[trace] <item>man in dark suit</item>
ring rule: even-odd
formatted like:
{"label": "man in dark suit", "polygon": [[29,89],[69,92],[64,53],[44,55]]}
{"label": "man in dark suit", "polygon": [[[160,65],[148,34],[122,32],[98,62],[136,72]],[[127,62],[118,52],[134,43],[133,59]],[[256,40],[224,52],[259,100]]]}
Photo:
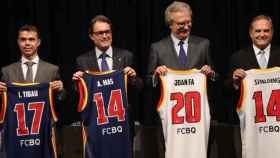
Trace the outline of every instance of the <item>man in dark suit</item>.
{"label": "man in dark suit", "polygon": [[[198,36],[190,35],[192,24],[192,9],[187,3],[175,1],[166,8],[165,13],[165,21],[169,28],[171,32],[171,34],[165,38],[151,45],[150,55],[149,57],[146,82],[147,87],[154,87],[158,81],[154,79],[154,76],[163,75],[167,72],[167,68],[175,69],[180,70],[185,70],[195,68],[200,69],[201,72],[208,76],[211,80],[215,80],[215,74],[210,56],[210,45],[209,40]],[[146,94],[148,94],[148,97],[153,96],[153,99],[146,99],[152,103],[147,103],[147,113],[151,115],[145,120],[150,121],[154,121],[154,123],[146,123],[150,125],[158,122],[157,115],[155,115],[155,103],[157,99],[154,94],[158,93],[158,89],[150,88]],[[161,151],[159,152],[161,156],[155,153],[151,154],[155,149],[151,146],[163,146],[161,141],[161,144],[155,145],[154,144],[147,148],[148,151],[146,157],[163,157],[163,152]],[[154,105],[153,109],[149,108]],[[154,93],[150,94],[152,90]],[[149,131],[150,134],[153,131]]]}
{"label": "man in dark suit", "polygon": [[233,133],[233,137],[234,135],[233,141],[235,144],[236,157],[241,157],[241,143],[240,138],[239,119],[235,109],[239,99],[240,94],[239,88],[240,82],[246,75],[245,71],[251,69],[255,69],[270,68],[276,66],[280,66],[280,47],[272,44],[271,43],[273,35],[273,25],[272,20],[269,16],[263,15],[259,15],[254,17],[251,22],[249,28],[249,33],[252,43],[251,45],[238,51],[232,55],[230,59],[229,72],[226,80],[225,81],[225,85],[227,90],[226,98],[229,109],[229,122],[238,125],[234,126]]}
{"label": "man in dark suit", "polygon": [[[7,90],[6,82],[17,82],[21,83],[26,82],[47,83],[50,82],[51,89],[54,91],[55,96],[55,100],[60,102],[64,100],[66,95],[60,76],[59,71],[59,67],[50,63],[46,62],[39,58],[38,53],[38,49],[41,42],[39,32],[35,26],[31,25],[24,25],[19,29],[18,34],[17,43],[19,47],[21,53],[21,57],[20,61],[11,64],[2,68],[1,72],[0,93]],[[28,73],[30,67],[32,73]],[[29,68],[28,63],[32,63]]]}
{"label": "man in dark suit", "polygon": [[236,105],[239,97],[239,86],[240,82],[246,75],[245,71],[251,69],[270,68],[276,66],[280,66],[280,46],[272,45],[271,43],[273,35],[273,25],[272,20],[269,16],[263,15],[259,15],[254,17],[251,22],[249,28],[249,34],[253,45],[251,45],[238,51],[231,56],[228,76],[225,82],[225,85],[229,91],[232,101],[233,105]]}
{"label": "man in dark suit", "polygon": [[[228,78],[227,85],[233,88],[238,89],[239,84],[242,79],[247,75],[245,71],[250,69],[257,68],[270,68],[276,66],[280,66],[280,47],[271,44],[272,39],[273,35],[273,25],[272,20],[269,16],[263,15],[258,15],[252,19],[249,29],[249,34],[252,41],[252,45],[246,48],[240,50],[232,55],[230,62],[230,69]],[[262,67],[262,57],[264,54],[264,64]]]}
{"label": "man in dark suit", "polygon": [[98,15],[91,20],[88,32],[90,38],[94,44],[94,49],[90,50],[79,56],[76,60],[76,67],[78,71],[72,75],[74,80],[75,80],[82,75],[83,71],[87,70],[96,71],[102,71],[102,56],[104,53],[106,57],[105,59],[107,63],[108,70],[124,70],[124,72],[128,74],[129,77],[135,77],[137,72],[131,67],[133,64],[133,57],[132,53],[126,50],[114,47],[112,47],[112,39],[111,20],[106,17],[102,15]]}
{"label": "man in dark suit", "polygon": [[[72,79],[76,80],[83,75],[86,70],[95,71],[118,70],[123,70],[128,76],[128,90],[129,114],[132,140],[133,140],[134,130],[134,113],[136,112],[133,106],[137,103],[137,96],[140,90],[143,85],[142,80],[137,76],[136,71],[132,68],[133,64],[133,54],[127,50],[119,48],[112,46],[112,24],[110,19],[103,15],[97,15],[91,20],[88,31],[89,37],[93,43],[95,47],[91,50],[90,50],[79,56],[76,60],[76,67],[77,71],[73,75]],[[106,70],[103,70],[104,66],[102,62],[104,62],[102,58],[105,55],[106,65]]]}

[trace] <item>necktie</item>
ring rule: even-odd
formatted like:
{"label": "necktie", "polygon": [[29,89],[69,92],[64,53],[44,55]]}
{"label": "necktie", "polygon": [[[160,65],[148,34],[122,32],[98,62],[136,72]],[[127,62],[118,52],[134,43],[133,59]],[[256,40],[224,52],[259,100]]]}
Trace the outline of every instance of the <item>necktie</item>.
{"label": "necktie", "polygon": [[183,46],[184,44],[183,40],[182,42],[181,40],[178,45],[180,46],[179,53],[179,60],[181,64],[185,65],[186,63],[187,58],[186,53]]}
{"label": "necktie", "polygon": [[103,53],[98,57],[102,59],[101,64],[101,71],[108,71],[109,69],[108,62],[107,64],[106,57],[109,56],[105,53]]}
{"label": "necktie", "polygon": [[267,66],[267,61],[265,56],[265,52],[262,50],[258,53],[260,54],[259,63],[260,67],[262,68],[266,68]]}
{"label": "necktie", "polygon": [[33,82],[33,72],[32,67],[34,64],[34,62],[30,61],[24,63],[27,65],[27,71],[26,75],[25,82]]}

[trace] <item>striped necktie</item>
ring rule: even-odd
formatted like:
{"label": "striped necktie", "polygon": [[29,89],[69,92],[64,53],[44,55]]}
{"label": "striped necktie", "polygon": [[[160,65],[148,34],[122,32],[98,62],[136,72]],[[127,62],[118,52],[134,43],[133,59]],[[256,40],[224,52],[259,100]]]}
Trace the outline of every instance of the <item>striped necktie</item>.
{"label": "striped necktie", "polygon": [[107,57],[109,56],[105,53],[103,53],[98,57],[102,59],[101,62],[101,71],[108,71],[109,69],[109,67],[107,61],[106,62],[106,57]]}
{"label": "striped necktie", "polygon": [[266,68],[267,66],[267,60],[265,56],[265,52],[266,51],[262,50],[258,53],[260,55],[259,62],[259,66],[262,68]]}

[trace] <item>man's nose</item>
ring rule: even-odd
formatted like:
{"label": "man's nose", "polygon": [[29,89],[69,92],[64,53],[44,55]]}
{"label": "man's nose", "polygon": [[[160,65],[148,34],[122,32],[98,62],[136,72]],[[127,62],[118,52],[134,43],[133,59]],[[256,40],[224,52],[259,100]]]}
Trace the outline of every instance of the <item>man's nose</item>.
{"label": "man's nose", "polygon": [[26,40],[24,43],[24,44],[29,45],[31,44],[31,41],[30,40]]}

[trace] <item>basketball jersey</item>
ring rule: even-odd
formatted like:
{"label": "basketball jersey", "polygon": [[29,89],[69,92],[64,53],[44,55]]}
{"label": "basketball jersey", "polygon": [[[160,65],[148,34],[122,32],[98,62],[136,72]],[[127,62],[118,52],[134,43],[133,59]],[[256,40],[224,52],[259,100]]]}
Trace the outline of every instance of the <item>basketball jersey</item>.
{"label": "basketball jersey", "polygon": [[276,67],[269,69],[253,69],[246,71],[246,77],[242,80],[241,89],[241,93],[239,103],[237,107],[237,111],[239,116],[240,122],[241,133],[242,147],[242,158],[278,158],[280,155],[280,67]]}
{"label": "basketball jersey", "polygon": [[7,91],[3,93],[2,98],[2,107],[0,115],[0,122],[4,136],[4,147],[5,153],[7,158],[56,158],[55,149],[55,143],[53,131],[52,126],[52,117],[55,122],[57,120],[56,116],[54,112],[52,101],[52,92],[50,88],[48,83],[36,84],[30,84],[8,83],[7,86]]}
{"label": "basketball jersey", "polygon": [[166,150],[165,154],[165,158],[207,158],[207,152],[210,118],[209,108],[207,95],[206,82],[206,76],[201,73],[197,69],[193,69],[186,71],[177,71],[168,69],[167,75],[160,76],[161,90],[161,97],[157,109],[159,113],[162,123],[162,127],[165,141]]}
{"label": "basketball jersey", "polygon": [[114,71],[112,72],[86,73],[82,77],[78,82],[79,92],[80,96],[80,100],[78,110],[81,114],[83,125],[84,158],[132,158],[132,151],[130,141],[129,129],[128,120],[128,107],[126,91],[126,75],[121,71]]}

